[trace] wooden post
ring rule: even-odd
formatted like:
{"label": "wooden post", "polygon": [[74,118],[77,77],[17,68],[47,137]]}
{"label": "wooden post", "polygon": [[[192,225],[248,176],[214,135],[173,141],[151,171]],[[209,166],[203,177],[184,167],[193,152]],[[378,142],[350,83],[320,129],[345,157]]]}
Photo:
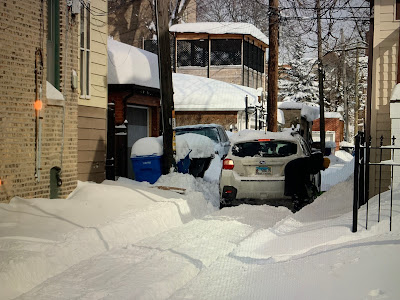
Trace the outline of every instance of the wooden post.
{"label": "wooden post", "polygon": [[277,132],[277,108],[278,86],[278,44],[279,22],[278,0],[269,0],[269,41],[270,43],[269,48],[268,71],[268,86],[267,107],[268,131]]}
{"label": "wooden post", "polygon": [[354,118],[354,135],[357,135],[358,131],[358,120],[359,116],[358,112],[359,108],[358,86],[359,82],[358,78],[359,76],[359,44],[357,44],[356,53],[355,80],[355,99]]}
{"label": "wooden post", "polygon": [[169,30],[168,1],[156,0],[156,21],[157,25],[158,47],[159,75],[161,99],[162,113],[163,137],[163,151],[162,170],[164,175],[170,173],[174,161],[173,154],[173,130],[172,126],[173,120],[172,114],[174,109],[173,96],[172,77],[171,64],[170,47]]}
{"label": "wooden post", "polygon": [[346,59],[346,55],[345,42],[343,29],[340,30],[341,34],[342,49],[343,71],[342,75],[343,74],[342,78],[343,82],[343,92],[344,110],[345,116],[344,120],[345,124],[344,125],[344,129],[345,133],[344,140],[347,141],[349,140],[349,110],[348,106],[347,85],[347,80]]}

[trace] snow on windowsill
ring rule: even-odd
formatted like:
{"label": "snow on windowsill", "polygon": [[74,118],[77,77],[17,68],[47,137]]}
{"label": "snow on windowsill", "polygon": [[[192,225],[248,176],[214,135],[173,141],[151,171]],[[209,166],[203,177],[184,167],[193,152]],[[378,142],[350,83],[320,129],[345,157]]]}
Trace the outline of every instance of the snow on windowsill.
{"label": "snow on windowsill", "polygon": [[64,97],[61,92],[54,87],[50,82],[46,81],[46,91],[47,105],[58,106],[63,106],[65,105],[65,101]]}

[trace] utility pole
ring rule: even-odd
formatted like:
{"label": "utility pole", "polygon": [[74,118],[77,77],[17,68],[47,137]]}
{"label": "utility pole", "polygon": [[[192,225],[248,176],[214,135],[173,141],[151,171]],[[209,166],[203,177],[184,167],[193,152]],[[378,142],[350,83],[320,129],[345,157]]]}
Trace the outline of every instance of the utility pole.
{"label": "utility pole", "polygon": [[358,86],[359,80],[358,82],[359,72],[359,44],[357,44],[356,53],[355,80],[355,99],[354,118],[354,135],[357,135],[358,131],[358,122],[359,114],[358,116],[359,105]]}
{"label": "utility pole", "polygon": [[348,108],[347,87],[347,83],[346,56],[345,42],[343,29],[340,30],[341,34],[342,50],[343,70],[343,92],[344,110],[345,116],[344,120],[345,124],[345,133],[344,140],[348,142],[349,135],[348,130],[349,132],[349,113]]}
{"label": "utility pole", "polygon": [[279,19],[278,0],[269,0],[269,48],[268,71],[268,86],[267,107],[268,131],[277,132],[277,108],[278,86],[278,43],[279,23]]}
{"label": "utility pole", "polygon": [[325,127],[324,106],[324,102],[323,77],[323,73],[322,50],[322,44],[321,13],[320,0],[316,0],[317,22],[317,26],[318,48],[318,68],[319,90],[319,94],[320,116],[320,147],[323,154],[325,153]]}
{"label": "utility pole", "polygon": [[174,161],[173,154],[174,154],[173,143],[174,131],[173,133],[174,113],[171,63],[170,48],[169,31],[169,24],[168,5],[169,1],[161,0],[155,0],[156,15],[158,46],[159,78],[160,85],[161,101],[163,136],[163,151],[162,170],[164,175],[170,173]]}

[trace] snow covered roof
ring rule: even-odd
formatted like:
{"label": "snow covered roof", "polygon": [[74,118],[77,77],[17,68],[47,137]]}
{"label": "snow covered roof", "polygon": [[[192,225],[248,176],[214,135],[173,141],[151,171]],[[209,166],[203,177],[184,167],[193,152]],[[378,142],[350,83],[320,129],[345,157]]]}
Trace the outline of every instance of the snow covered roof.
{"label": "snow covered roof", "polygon": [[[260,91],[253,88],[228,83],[217,80],[192,75],[173,73],[174,106],[177,111],[243,111],[245,108],[245,97],[248,96],[248,106],[253,106],[257,104],[258,98]],[[108,72],[108,84],[132,84],[140,86],[159,89],[158,56],[149,52],[114,40],[110,38],[108,41],[108,53],[109,57]]]}
{"label": "snow covered roof", "polygon": [[140,86],[159,89],[158,56],[150,52],[116,41],[109,37],[108,42],[108,84],[132,84]]}
{"label": "snow covered roof", "polygon": [[202,111],[206,110],[213,111],[239,111],[245,109],[245,97],[248,96],[248,106],[254,106],[258,101],[258,91],[252,88],[203,77],[185,74],[173,73],[174,102],[175,110],[180,111]]}
{"label": "snow covered roof", "polygon": [[189,33],[196,33],[219,34],[239,34],[250,35],[268,45],[269,41],[268,39],[258,28],[251,24],[247,23],[225,22],[199,22],[197,23],[187,23],[177,24],[170,27],[170,32]]}
{"label": "snow covered roof", "polygon": [[342,114],[338,112],[325,112],[324,116],[329,119],[330,118],[336,118],[343,121],[344,120]]}

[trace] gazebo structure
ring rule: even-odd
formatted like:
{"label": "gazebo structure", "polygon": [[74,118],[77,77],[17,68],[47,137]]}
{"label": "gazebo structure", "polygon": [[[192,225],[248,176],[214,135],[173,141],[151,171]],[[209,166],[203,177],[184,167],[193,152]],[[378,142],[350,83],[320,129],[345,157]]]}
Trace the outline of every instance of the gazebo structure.
{"label": "gazebo structure", "polygon": [[177,24],[170,27],[170,32],[174,35],[173,60],[173,68],[176,73],[181,73],[200,76],[220,80],[229,83],[237,84],[257,89],[262,87],[265,92],[266,82],[265,70],[266,68],[266,50],[268,47],[268,38],[258,29],[254,25],[246,23],[220,22],[200,22],[198,23],[191,23]]}

